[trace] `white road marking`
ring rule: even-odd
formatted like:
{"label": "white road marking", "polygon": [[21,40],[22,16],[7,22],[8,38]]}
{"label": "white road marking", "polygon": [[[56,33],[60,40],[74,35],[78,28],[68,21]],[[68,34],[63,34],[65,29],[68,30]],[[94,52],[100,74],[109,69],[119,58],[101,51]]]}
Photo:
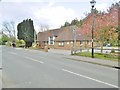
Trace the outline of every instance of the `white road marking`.
{"label": "white road marking", "polygon": [[118,88],[118,86],[104,82],[90,77],[79,74],[65,69],[62,69],[62,71],[64,71],[78,76],[88,79],[101,83],[108,85],[113,87]]}
{"label": "white road marking", "polygon": [[45,62],[43,62],[35,59],[28,57],[24,57],[30,60],[38,62],[42,64]]}
{"label": "white road marking", "polygon": [[19,50],[23,50],[24,49],[25,51],[25,48],[15,48],[13,49]]}
{"label": "white road marking", "polygon": [[[28,57],[24,57],[30,60],[38,62],[42,64],[45,62],[43,62],[35,59]],[[14,55],[19,55],[14,52],[7,52]]]}
{"label": "white road marking", "polygon": [[7,52],[14,55],[18,55],[14,52]]}

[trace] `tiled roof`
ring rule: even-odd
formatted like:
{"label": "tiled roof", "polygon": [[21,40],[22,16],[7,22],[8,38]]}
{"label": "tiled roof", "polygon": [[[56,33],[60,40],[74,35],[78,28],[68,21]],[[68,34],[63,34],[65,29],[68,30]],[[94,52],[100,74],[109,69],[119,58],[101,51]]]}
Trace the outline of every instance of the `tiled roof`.
{"label": "tiled roof", "polygon": [[74,39],[74,34],[73,29],[77,30],[76,31],[76,40],[89,40],[91,39],[87,36],[86,35],[83,30],[79,28],[76,26],[70,26],[66,27],[63,27],[59,29],[50,30],[43,32],[39,32],[38,34],[37,41],[48,41],[48,37],[53,36],[57,37],[56,38],[55,41],[73,41]]}
{"label": "tiled roof", "polygon": [[74,39],[73,35],[73,31],[71,27],[69,26],[70,27],[65,27],[61,28],[61,32],[55,40],[56,41],[63,41],[74,40],[73,37]]}
{"label": "tiled roof", "polygon": [[76,29],[76,40],[91,40],[90,37],[87,36],[82,29],[81,29],[76,26],[68,26],[70,27],[65,27],[61,28],[62,32],[60,34],[55,40],[56,41],[73,41],[74,39],[74,35],[75,35],[73,31],[73,29]]}
{"label": "tiled roof", "polygon": [[52,29],[54,30],[50,30],[43,32],[39,32],[37,36],[37,41],[48,41],[48,37],[53,36],[58,36],[61,31],[59,30],[61,29]]}

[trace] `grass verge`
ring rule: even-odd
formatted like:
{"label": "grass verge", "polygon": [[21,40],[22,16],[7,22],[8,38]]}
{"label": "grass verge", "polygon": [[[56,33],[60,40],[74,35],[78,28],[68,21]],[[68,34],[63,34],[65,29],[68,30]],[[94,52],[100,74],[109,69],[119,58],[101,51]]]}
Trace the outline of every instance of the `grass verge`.
{"label": "grass verge", "polygon": [[87,61],[78,59],[68,58],[64,58],[70,60],[71,60],[84,62],[94,64],[104,66],[113,68],[114,66],[106,64],[103,64],[95,62]]}
{"label": "grass verge", "polygon": [[[106,60],[119,61],[120,62],[120,61],[119,58],[120,60],[119,54],[117,55],[112,53],[108,54],[98,53],[94,53],[94,58],[96,58]],[[79,56],[91,57],[91,53],[89,52],[79,52],[81,53],[73,54]]]}

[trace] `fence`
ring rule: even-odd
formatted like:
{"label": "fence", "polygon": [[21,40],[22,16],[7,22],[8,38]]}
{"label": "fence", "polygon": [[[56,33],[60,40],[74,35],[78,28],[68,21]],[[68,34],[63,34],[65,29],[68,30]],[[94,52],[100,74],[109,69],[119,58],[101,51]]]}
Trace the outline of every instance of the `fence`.
{"label": "fence", "polygon": [[[94,53],[109,53],[114,52],[112,53],[116,52],[120,52],[120,48],[116,47],[118,48],[110,47],[103,47],[103,49],[102,49],[99,47],[95,47],[94,49]],[[87,48],[83,47],[75,47],[77,48],[72,47],[71,50],[71,54],[73,54],[81,52],[91,52],[92,50],[92,48],[86,47]]]}

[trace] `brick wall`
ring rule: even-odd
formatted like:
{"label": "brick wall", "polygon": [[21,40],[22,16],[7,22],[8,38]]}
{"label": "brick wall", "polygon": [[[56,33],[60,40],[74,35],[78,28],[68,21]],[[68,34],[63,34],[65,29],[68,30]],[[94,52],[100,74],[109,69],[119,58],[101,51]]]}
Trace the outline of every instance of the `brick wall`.
{"label": "brick wall", "polygon": [[[71,49],[72,45],[73,47],[73,43],[71,43],[71,41],[68,41],[64,42],[55,42],[54,48],[57,49],[69,49],[67,50]],[[61,44],[60,46],[60,43],[63,43],[63,45]]]}
{"label": "brick wall", "polygon": [[[58,44],[63,42],[55,42],[54,47],[54,49],[65,49],[70,50],[73,46],[74,42],[72,41],[67,41],[62,43],[65,43],[62,45]],[[81,45],[79,40],[76,41],[76,47],[78,48],[87,46],[85,47],[91,47],[92,46],[91,42],[84,41],[83,40]],[[94,46],[98,45],[96,44],[98,43],[94,42]]]}

